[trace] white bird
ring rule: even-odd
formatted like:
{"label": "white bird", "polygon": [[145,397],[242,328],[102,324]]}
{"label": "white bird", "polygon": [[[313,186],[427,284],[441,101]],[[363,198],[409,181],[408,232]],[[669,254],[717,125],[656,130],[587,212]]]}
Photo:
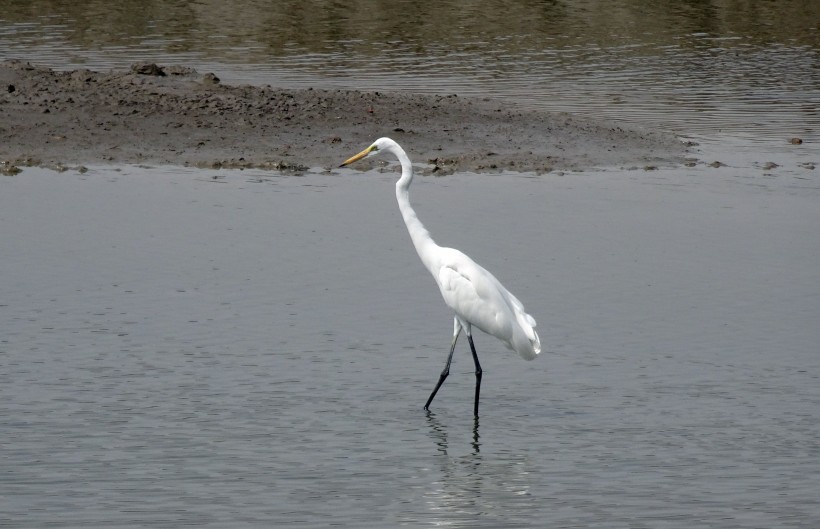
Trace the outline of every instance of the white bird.
{"label": "white bird", "polygon": [[384,153],[391,153],[397,157],[401,165],[401,176],[395,185],[398,205],[412,241],[421,260],[436,281],[446,304],[454,311],[454,328],[452,341],[446,365],[424,408],[429,411],[429,406],[448,375],[457,339],[463,329],[467,337],[475,365],[476,384],[474,406],[474,416],[478,417],[479,397],[482,372],[472,337],[472,326],[495,337],[526,360],[533,360],[541,351],[540,340],[535,330],[536,322],[533,317],[526,313],[523,304],[512,294],[489,272],[459,250],[438,246],[417,216],[409,201],[409,188],[413,178],[413,168],[409,158],[401,146],[389,138],[380,138],[367,148],[343,162],[340,167],[346,166],[363,158]]}

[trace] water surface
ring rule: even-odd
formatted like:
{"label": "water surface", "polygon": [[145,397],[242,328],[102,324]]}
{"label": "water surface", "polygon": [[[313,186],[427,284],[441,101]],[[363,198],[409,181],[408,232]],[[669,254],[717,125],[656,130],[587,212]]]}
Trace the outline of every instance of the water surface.
{"label": "water surface", "polygon": [[536,178],[506,175],[466,175],[419,179],[412,190],[419,214],[440,244],[458,246],[497,274],[537,318],[545,352],[528,364],[480,333],[475,340],[485,372],[480,423],[472,420],[473,367],[466,344],[458,349],[450,377],[427,415],[421,408],[445,361],[452,323],[432,280],[415,256],[394,201],[392,174],[351,172],[282,178],[261,172],[204,171],[176,168],[93,168],[86,174],[31,169],[0,180],[0,279],[0,429],[3,433],[0,520],[9,527],[218,527],[325,526],[614,527],[811,527],[820,523],[820,356],[820,248],[816,243],[820,190],[812,170],[767,175],[753,167],[551,174]]}
{"label": "water surface", "polygon": [[806,0],[677,2],[633,0],[517,1],[503,0],[427,2],[412,0],[384,3],[353,1],[274,2],[250,0],[231,3],[162,0],[139,2],[23,2],[0,0],[0,50],[5,54],[56,68],[126,68],[138,59],[191,66],[217,73],[223,80],[290,87],[332,87],[488,96],[547,110],[563,110],[640,126],[665,128],[708,143],[741,136],[746,143],[775,145],[786,151],[791,137],[818,142],[820,87],[817,80],[820,4]]}
{"label": "water surface", "polygon": [[32,169],[0,180],[0,451],[0,525],[12,527],[427,527],[667,527],[790,528],[820,526],[820,329],[820,219],[818,171],[817,1],[651,2],[639,1],[317,2],[24,2],[0,0],[0,54],[56,68],[125,68],[138,60],[190,65],[231,82],[457,93],[672,130],[701,142],[701,157],[727,166],[535,175],[458,175],[417,180],[412,193],[418,212],[439,243],[459,247],[495,273],[537,318],[545,353],[528,364],[479,333],[475,339],[484,370],[481,422],[472,421],[473,365],[464,343],[429,416],[421,408],[445,361],[452,323],[433,282],[415,256],[393,200],[394,174],[347,172],[284,177],[269,173],[135,167],[95,167],[85,174]]}

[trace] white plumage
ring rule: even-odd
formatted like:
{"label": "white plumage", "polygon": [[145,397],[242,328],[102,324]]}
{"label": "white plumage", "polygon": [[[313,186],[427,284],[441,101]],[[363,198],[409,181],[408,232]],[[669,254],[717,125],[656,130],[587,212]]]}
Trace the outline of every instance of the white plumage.
{"label": "white plumage", "polygon": [[534,318],[527,314],[522,303],[512,294],[489,272],[459,250],[438,246],[418,218],[409,201],[409,189],[413,176],[412,165],[404,150],[391,138],[380,138],[365,150],[343,162],[342,167],[365,157],[383,153],[392,153],[398,158],[402,169],[401,177],[396,184],[396,194],[399,207],[410,236],[419,256],[436,281],[445,302],[454,312],[454,332],[447,364],[425,406],[427,410],[429,406],[448,374],[457,338],[462,330],[467,335],[476,368],[476,384],[474,412],[477,418],[482,372],[472,338],[472,326],[495,337],[526,360],[532,360],[540,353],[541,347]]}

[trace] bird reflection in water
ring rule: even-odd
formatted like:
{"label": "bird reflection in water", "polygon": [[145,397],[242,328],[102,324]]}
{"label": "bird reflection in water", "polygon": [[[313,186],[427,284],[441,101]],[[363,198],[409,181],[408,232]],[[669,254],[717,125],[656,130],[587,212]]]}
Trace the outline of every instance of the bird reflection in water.
{"label": "bird reflection in water", "polygon": [[[435,439],[438,449],[442,454],[447,455],[449,446],[447,427],[436,418],[434,413],[427,411],[427,419],[431,429],[431,436]],[[478,456],[480,452],[479,417],[473,417],[472,439],[471,443],[472,449],[471,455]]]}

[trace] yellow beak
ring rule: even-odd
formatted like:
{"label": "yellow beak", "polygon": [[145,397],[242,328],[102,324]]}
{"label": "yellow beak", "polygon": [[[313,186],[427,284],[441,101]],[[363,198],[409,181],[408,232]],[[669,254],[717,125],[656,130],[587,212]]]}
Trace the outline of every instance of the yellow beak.
{"label": "yellow beak", "polygon": [[344,161],[339,167],[344,167],[365,157],[369,154],[375,149],[375,145],[371,145],[371,146],[357,154]]}

